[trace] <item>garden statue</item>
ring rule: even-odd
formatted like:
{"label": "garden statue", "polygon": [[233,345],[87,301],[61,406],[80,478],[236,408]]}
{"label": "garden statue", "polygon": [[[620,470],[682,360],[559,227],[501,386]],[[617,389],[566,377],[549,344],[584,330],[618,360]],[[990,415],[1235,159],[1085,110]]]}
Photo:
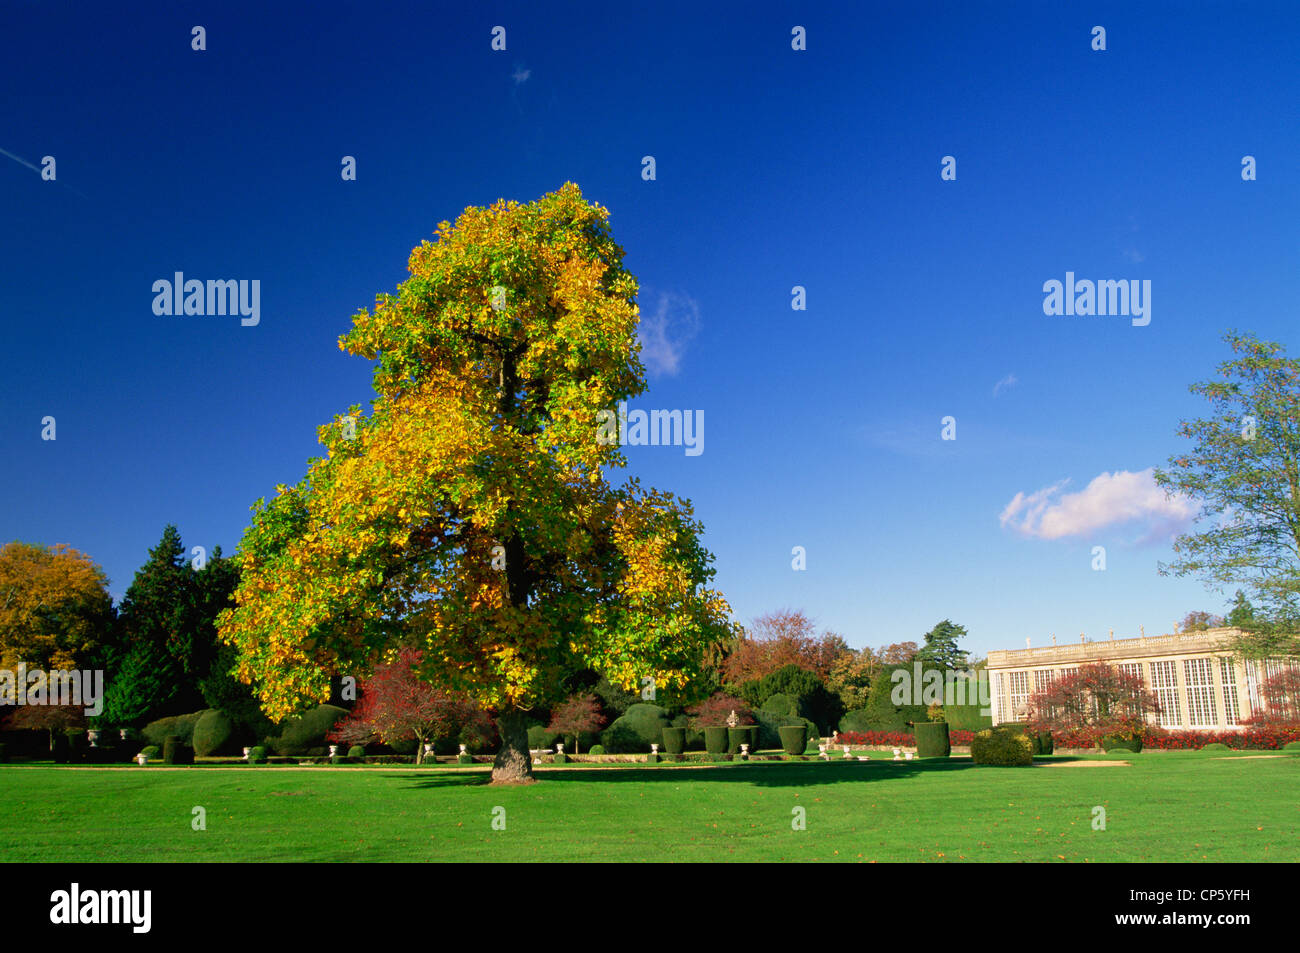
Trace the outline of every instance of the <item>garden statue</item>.
{"label": "garden statue", "polygon": [[739,726],[739,719],[733,708],[729,715],[726,722],[728,726],[733,728]]}

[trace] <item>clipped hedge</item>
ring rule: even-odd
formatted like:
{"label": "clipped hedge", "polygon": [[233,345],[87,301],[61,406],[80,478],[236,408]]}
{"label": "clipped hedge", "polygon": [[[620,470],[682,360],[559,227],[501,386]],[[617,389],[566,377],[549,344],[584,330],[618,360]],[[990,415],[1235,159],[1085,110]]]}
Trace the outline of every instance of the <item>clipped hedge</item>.
{"label": "clipped hedge", "polygon": [[591,747],[588,752],[589,755],[605,755],[606,751],[602,744],[596,744]]}
{"label": "clipped hedge", "polygon": [[787,755],[802,755],[806,751],[808,738],[808,730],[806,726],[802,725],[789,725],[781,726],[778,730],[782,748]]}
{"label": "clipped hedge", "polygon": [[1204,746],[1198,750],[1205,751],[1228,751],[1232,750],[1226,744],[1215,742]]}
{"label": "clipped hedge", "polygon": [[194,760],[194,753],[192,748],[184,743],[180,736],[170,736],[165,739],[163,747],[163,763],[172,765],[183,764],[192,764]]}
{"label": "clipped hedge", "polygon": [[675,755],[684,753],[686,740],[686,727],[667,727],[662,730],[663,738],[663,746],[666,753]]}
{"label": "clipped hedge", "polygon": [[998,726],[975,733],[971,743],[971,754],[973,763],[996,766],[1021,766],[1033,764],[1032,744],[1030,738],[1022,732]]}
{"label": "clipped hedge", "polygon": [[777,693],[770,696],[761,705],[761,711],[788,717],[799,717],[803,714],[800,710],[798,699],[789,695]]}
{"label": "clipped hedge", "polygon": [[168,737],[179,737],[183,744],[191,745],[193,741],[193,733],[198,722],[210,709],[183,715],[161,718],[147,724],[142,731],[143,736],[150,744],[162,746]]}
{"label": "clipped hedge", "polygon": [[1125,733],[1108,734],[1102,738],[1102,747],[1108,752],[1114,750],[1126,750],[1136,754],[1143,750],[1143,737],[1139,734]]}
{"label": "clipped hedge", "polygon": [[949,726],[947,722],[919,722],[914,725],[914,734],[918,758],[946,758],[950,756],[951,750],[949,731]]}
{"label": "clipped hedge", "polygon": [[348,751],[348,758],[359,760],[365,758],[365,747],[358,745],[352,745]]}
{"label": "clipped hedge", "polygon": [[265,747],[261,746],[254,746],[250,750],[248,759],[249,763],[262,764],[267,762],[267,752]]}
{"label": "clipped hedge", "polygon": [[326,744],[326,735],[347,712],[342,708],[327,704],[322,704],[298,717],[292,718],[282,723],[280,736],[271,741],[277,755],[286,756],[311,755],[314,749],[320,749],[323,755]]}
{"label": "clipped hedge", "polygon": [[706,751],[712,755],[721,755],[727,752],[729,729],[725,726],[705,726],[704,731]]}
{"label": "clipped hedge", "polygon": [[606,750],[616,754],[649,753],[652,744],[663,744],[663,729],[671,727],[666,710],[657,705],[638,703],[632,705],[602,733],[601,742]]}
{"label": "clipped hedge", "polygon": [[229,716],[218,710],[210,710],[203,713],[194,726],[192,734],[192,743],[196,755],[206,757],[228,751],[234,735],[234,724]]}

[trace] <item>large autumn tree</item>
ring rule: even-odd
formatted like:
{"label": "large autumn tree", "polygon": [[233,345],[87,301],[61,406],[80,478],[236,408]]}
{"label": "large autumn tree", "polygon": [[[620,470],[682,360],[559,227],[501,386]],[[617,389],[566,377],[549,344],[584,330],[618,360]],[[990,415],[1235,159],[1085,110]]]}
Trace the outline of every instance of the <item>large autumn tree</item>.
{"label": "large autumn tree", "polygon": [[356,317],[340,348],[375,363],[371,410],[355,406],[319,429],[326,454],[312,461],[305,479],[258,503],[239,553],[243,573],[234,608],[221,619],[221,637],[239,649],[239,677],[254,683],[267,714],[280,717],[328,697],[330,674],[366,674],[404,645],[421,650],[420,675],[441,688],[464,693],[496,713],[502,741],[493,769],[493,782],[531,782],[526,713],[552,703],[566,676],[588,667],[631,690],[648,677],[664,688],[682,688],[696,680],[706,653],[734,636],[725,599],[708,587],[714,572],[689,503],[636,484],[612,485],[607,472],[626,463],[620,447],[602,440],[599,413],[645,390],[637,340],[637,286],[609,229],[607,210],[585,200],[576,184],[570,183],[530,204],[501,201],[487,208],[470,208],[411,253],[408,280]]}
{"label": "large autumn tree", "polygon": [[1225,337],[1235,356],[1220,365],[1218,377],[1191,385],[1191,391],[1209,402],[1209,415],[1182,422],[1179,433],[1193,443],[1188,451],[1170,458],[1168,468],[1156,471],[1155,481],[1169,492],[1185,495],[1199,504],[1197,531],[1180,536],[1173,545],[1177,558],[1161,572],[1199,576],[1213,589],[1243,585],[1256,605],[1247,636],[1236,648],[1247,657],[1300,653],[1300,495],[1300,360],[1286,357],[1282,345],[1232,331]]}

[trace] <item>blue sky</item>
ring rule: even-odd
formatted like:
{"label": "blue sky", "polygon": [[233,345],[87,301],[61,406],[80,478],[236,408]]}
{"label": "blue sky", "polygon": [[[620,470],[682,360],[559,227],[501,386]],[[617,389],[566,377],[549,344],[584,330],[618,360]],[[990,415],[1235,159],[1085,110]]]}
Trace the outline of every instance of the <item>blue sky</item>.
{"label": "blue sky", "polygon": [[[741,621],[776,607],[800,607],[859,646],[919,638],[944,616],[967,625],[976,652],[1063,640],[1166,631],[1190,608],[1222,609],[1224,598],[1156,571],[1179,513],[1144,496],[1141,476],[1125,476],[1071,500],[1104,473],[1140,474],[1180,449],[1177,421],[1203,409],[1186,388],[1226,358],[1225,329],[1244,328],[1296,348],[1300,45],[1293,4],[721,4],[459,4],[133,5],[130,15],[63,3],[7,4],[0,43],[5,100],[0,140],[0,274],[4,345],[0,352],[1,538],[74,545],[100,562],[119,597],[166,522],[176,522],[187,544],[235,549],[254,499],[303,476],[318,424],[370,393],[368,364],[336,349],[353,313],[403,280],[409,250],[466,207],[505,197],[528,202],[572,179],[609,210],[652,336],[650,389],[632,406],[703,410],[706,452],[631,447],[632,471],[695,502],[725,591]],[[260,279],[261,320],[153,315],[151,283],[178,271],[190,277]],[[1151,319],[1044,316],[1042,283],[1070,271],[1080,278],[1151,280]],[[1065,482],[1031,519],[999,520],[1010,501]],[[1258,181],[1241,181],[1242,156],[1256,156]],[[58,162],[53,183],[33,170],[47,154]],[[357,181],[340,179],[342,156],[357,157]],[[807,27],[807,51],[791,50],[792,26]],[[791,311],[792,286],[807,288],[807,311]],[[57,441],[39,439],[44,415],[56,416]],[[957,158],[957,180],[940,180],[942,156]],[[641,156],[656,157],[657,180],[641,180]],[[943,416],[957,418],[957,440],[939,439]],[[193,25],[207,28],[207,51],[191,50]],[[489,49],[494,25],[506,26],[506,51]],[[1094,545],[1107,547],[1107,571],[1091,570]],[[1091,50],[1092,26],[1107,28],[1107,50]],[[791,570],[791,547],[806,547],[807,570]]]}

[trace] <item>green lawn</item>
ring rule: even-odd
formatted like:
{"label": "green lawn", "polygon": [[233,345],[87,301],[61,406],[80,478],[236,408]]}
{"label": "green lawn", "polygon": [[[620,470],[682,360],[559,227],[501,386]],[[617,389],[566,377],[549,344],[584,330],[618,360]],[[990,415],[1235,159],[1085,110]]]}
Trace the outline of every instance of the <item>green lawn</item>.
{"label": "green lawn", "polygon": [[[0,766],[0,859],[7,861],[505,861],[511,860],[842,861],[1300,861],[1300,756],[1216,758],[1197,752],[1142,752],[1127,766],[1082,766],[1124,758],[1048,759],[1076,766],[1003,769],[974,766],[965,758],[942,762],[773,762],[709,766],[577,765],[540,768],[538,785],[490,788],[481,769],[391,767],[108,767]],[[206,808],[207,831],[191,830],[192,807]],[[1106,808],[1106,831],[1093,830],[1093,807]],[[795,806],[806,809],[806,830],[792,830]],[[505,808],[506,830],[492,830],[493,810]]]}

